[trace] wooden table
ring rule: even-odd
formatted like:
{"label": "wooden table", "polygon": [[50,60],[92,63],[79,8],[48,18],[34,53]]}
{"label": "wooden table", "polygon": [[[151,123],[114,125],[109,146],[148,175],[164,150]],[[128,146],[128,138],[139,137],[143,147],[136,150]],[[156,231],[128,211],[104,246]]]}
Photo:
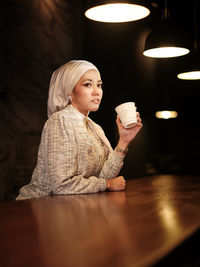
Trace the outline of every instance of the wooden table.
{"label": "wooden table", "polygon": [[45,197],[28,200],[12,201],[0,205],[0,267],[28,267],[32,266],[59,267],[127,267],[152,266],[196,232],[200,226],[200,177],[165,175],[159,175],[127,181],[127,187],[125,191],[117,192],[106,192],[94,194]]}

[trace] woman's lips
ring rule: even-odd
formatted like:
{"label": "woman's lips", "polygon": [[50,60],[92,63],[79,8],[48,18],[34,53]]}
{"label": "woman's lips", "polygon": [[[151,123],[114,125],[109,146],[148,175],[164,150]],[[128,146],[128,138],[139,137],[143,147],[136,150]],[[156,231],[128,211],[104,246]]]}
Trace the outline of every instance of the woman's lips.
{"label": "woman's lips", "polygon": [[100,99],[95,99],[91,101],[94,103],[99,104],[100,103]]}

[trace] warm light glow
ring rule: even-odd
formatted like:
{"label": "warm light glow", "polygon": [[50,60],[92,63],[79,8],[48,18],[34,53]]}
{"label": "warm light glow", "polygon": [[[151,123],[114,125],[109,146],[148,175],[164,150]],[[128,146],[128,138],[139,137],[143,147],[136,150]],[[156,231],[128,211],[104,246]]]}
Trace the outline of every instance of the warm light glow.
{"label": "warm light glow", "polygon": [[157,118],[164,119],[176,118],[178,115],[179,114],[175,111],[163,110],[165,111],[157,111],[155,115],[156,115]]}
{"label": "warm light glow", "polygon": [[114,23],[121,22],[125,22],[138,20],[144,18],[150,14],[150,10],[145,7],[139,5],[133,4],[128,4],[116,3],[114,4],[109,4],[97,6],[89,9],[85,12],[85,16],[90,19],[97,21]]}
{"label": "warm light glow", "polygon": [[189,49],[178,47],[158,47],[160,48],[155,48],[144,51],[143,54],[144,56],[158,58],[165,58],[176,57],[188,54],[190,52]]}
{"label": "warm light glow", "polygon": [[188,80],[200,80],[200,71],[193,71],[189,72],[186,72],[178,74],[177,76],[179,79]]}
{"label": "warm light glow", "polygon": [[179,222],[180,217],[177,211],[176,206],[172,200],[173,198],[174,191],[176,188],[176,182],[173,178],[173,177],[169,175],[170,176],[158,176],[158,178],[154,179],[152,185],[152,186],[155,190],[155,192],[162,192],[166,195],[165,196],[164,198],[159,198],[156,204],[158,205],[158,210],[159,210],[158,214],[161,220],[160,222],[165,230],[167,231],[167,236],[165,235],[166,238],[178,236],[180,236],[182,229],[182,225],[180,221]]}

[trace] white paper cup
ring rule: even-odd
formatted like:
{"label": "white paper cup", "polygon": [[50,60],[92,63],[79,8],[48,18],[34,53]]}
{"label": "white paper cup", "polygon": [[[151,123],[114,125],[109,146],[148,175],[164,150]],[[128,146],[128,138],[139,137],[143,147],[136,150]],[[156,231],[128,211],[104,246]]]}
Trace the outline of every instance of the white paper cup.
{"label": "white paper cup", "polygon": [[130,128],[134,127],[137,123],[137,119],[135,103],[133,102],[128,102],[121,104],[115,108],[115,110],[117,113],[118,114],[123,126],[126,128]]}

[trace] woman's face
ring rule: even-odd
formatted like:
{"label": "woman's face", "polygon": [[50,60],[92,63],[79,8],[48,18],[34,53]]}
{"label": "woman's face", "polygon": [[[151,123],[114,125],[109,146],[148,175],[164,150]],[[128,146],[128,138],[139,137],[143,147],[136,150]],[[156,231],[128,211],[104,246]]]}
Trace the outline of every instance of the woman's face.
{"label": "woman's face", "polygon": [[86,72],[85,72],[81,78],[80,78],[72,92],[70,96],[71,96],[72,100],[72,105],[80,112],[86,116],[87,115],[89,111],[97,111],[99,107],[102,97],[103,94],[102,89],[102,83],[100,73],[96,70],[90,70]]}

